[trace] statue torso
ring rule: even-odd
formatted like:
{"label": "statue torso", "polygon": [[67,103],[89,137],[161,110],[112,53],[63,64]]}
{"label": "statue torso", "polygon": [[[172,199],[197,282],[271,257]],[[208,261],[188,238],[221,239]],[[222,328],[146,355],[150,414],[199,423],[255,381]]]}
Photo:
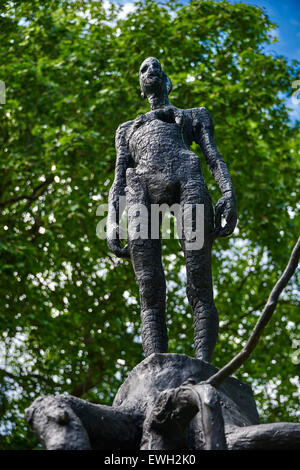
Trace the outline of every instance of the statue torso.
{"label": "statue torso", "polygon": [[[207,188],[203,179],[199,157],[190,150],[190,146],[193,140],[192,120],[190,116],[189,110],[180,110],[176,109],[176,123],[174,115],[166,110],[156,110],[137,117],[130,125],[127,131],[127,138],[130,154],[133,160],[137,177],[142,176],[141,181],[148,187],[148,195],[153,203],[173,203],[177,201],[179,192],[179,187],[189,180],[194,180],[196,185],[203,193],[207,193]],[[132,179],[126,183],[132,185]]]}
{"label": "statue torso", "polygon": [[162,170],[172,160],[182,158],[182,151],[189,151],[189,146],[192,140],[189,130],[190,126],[187,118],[185,117],[183,126],[180,126],[173,120],[160,115],[159,119],[153,111],[144,115],[139,116],[134,120],[128,133],[128,142],[131,155],[136,165],[140,167],[156,168],[158,170]]}

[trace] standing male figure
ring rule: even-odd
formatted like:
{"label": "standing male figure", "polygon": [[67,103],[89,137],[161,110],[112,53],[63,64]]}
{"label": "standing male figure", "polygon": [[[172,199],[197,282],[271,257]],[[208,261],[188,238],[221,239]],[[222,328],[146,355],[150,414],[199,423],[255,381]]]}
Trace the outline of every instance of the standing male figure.
{"label": "standing male figure", "polygon": [[[171,106],[168,96],[172,87],[170,79],[163,71],[158,59],[150,57],[142,63],[139,73],[142,96],[149,100],[151,111],[119,126],[116,133],[116,149],[117,157],[114,182],[109,192],[108,237],[108,245],[111,251],[120,257],[131,257],[140,292],[143,349],[146,355],[167,352],[168,340],[165,313],[166,286],[161,257],[161,238],[151,239],[151,223],[149,224],[147,236],[136,237],[136,207],[143,204],[151,214],[151,204],[179,204],[183,208],[187,205],[195,209],[201,203],[204,207],[204,242],[201,248],[193,250],[192,241],[184,228],[185,218],[180,214],[179,226],[183,228],[180,242],[185,256],[187,275],[187,296],[193,312],[195,357],[210,363],[218,334],[218,316],[213,297],[211,265],[211,249],[214,238],[230,235],[233,231],[237,222],[234,191],[226,165],[215,144],[213,134],[213,123],[207,110],[203,107],[184,110]],[[202,174],[200,159],[189,149],[193,141],[199,144],[212,174],[223,194],[216,206],[214,214],[211,198]],[[118,199],[126,194],[128,213],[128,245],[122,249],[119,237],[119,225],[114,221],[122,218]],[[222,216],[226,220],[223,228],[221,222]],[[193,229],[196,218],[193,210]]]}

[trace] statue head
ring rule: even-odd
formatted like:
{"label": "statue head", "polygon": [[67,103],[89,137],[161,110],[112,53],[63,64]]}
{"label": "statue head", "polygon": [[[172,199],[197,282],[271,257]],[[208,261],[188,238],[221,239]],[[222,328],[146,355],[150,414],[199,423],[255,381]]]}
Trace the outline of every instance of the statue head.
{"label": "statue head", "polygon": [[143,61],[140,67],[139,73],[139,77],[142,97],[146,98],[150,95],[159,95],[163,94],[167,96],[171,92],[172,86],[171,80],[164,71],[163,71],[159,60],[153,57],[149,57]]}

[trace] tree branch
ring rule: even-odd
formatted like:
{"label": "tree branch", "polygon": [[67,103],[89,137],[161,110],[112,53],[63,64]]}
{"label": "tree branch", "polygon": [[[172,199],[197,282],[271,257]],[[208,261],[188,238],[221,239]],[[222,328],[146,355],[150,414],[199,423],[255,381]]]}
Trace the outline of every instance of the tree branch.
{"label": "tree branch", "polygon": [[[256,311],[265,305],[266,301],[264,299],[264,301],[257,304],[252,308],[245,313],[241,315],[240,314],[239,320],[240,320],[249,316],[254,312]],[[299,305],[288,300],[279,299],[277,303],[281,305],[288,305],[290,306],[299,308]],[[228,330],[231,324],[230,320],[229,319],[227,322],[222,325],[222,331],[224,331]],[[229,312],[223,312],[225,316],[229,316]]]}
{"label": "tree branch", "polygon": [[255,272],[253,271],[249,271],[246,275],[242,280],[240,283],[240,284],[236,289],[237,291],[241,291],[244,285],[247,281],[250,276]]}
{"label": "tree branch", "polygon": [[[48,186],[52,183],[54,179],[54,175],[50,175],[46,180],[33,189],[33,191],[30,195],[26,195],[26,194],[10,198],[4,201],[0,202],[0,207],[5,207],[5,206],[25,199],[31,202],[32,202],[40,197],[46,190]],[[39,190],[43,190],[40,193]]]}
{"label": "tree branch", "polygon": [[269,321],[277,305],[279,297],[297,268],[300,255],[300,238],[299,238],[293,250],[288,263],[282,275],[273,288],[263,311],[248,341],[242,351],[235,356],[231,361],[215,374],[208,379],[207,382],[215,387],[220,386],[223,381],[240,367],[248,358],[256,346],[261,335],[265,327]]}
{"label": "tree branch", "polygon": [[41,380],[43,381],[50,386],[56,385],[56,383],[50,378],[43,375],[34,373],[25,375],[19,374],[21,375],[17,375],[10,372],[4,369],[0,368],[0,375],[3,377],[8,377],[14,380],[19,383],[24,381]]}
{"label": "tree branch", "polygon": [[70,395],[81,398],[80,397],[82,396],[91,389],[100,384],[100,379],[96,380],[93,380],[92,375],[94,369],[88,371],[83,382],[75,384],[70,392],[69,391]]}

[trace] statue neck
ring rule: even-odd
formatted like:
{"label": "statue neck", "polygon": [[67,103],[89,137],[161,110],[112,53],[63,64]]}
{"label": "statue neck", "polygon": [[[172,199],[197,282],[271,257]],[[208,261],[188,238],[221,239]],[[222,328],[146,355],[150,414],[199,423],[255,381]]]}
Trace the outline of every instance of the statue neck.
{"label": "statue neck", "polygon": [[165,106],[169,106],[170,104],[170,102],[167,94],[165,93],[163,93],[158,95],[159,94],[148,95],[147,98],[149,102],[152,111],[153,110],[158,109],[163,107]]}

